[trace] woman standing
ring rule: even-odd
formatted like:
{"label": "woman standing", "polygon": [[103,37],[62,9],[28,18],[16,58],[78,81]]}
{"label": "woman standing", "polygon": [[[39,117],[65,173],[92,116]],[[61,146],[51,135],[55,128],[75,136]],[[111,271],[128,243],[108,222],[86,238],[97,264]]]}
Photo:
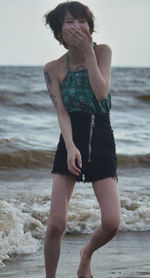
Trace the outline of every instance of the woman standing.
{"label": "woman standing", "polygon": [[56,8],[45,15],[46,22],[52,30],[56,39],[68,50],[66,54],[57,59],[46,64],[44,68],[45,79],[51,100],[56,110],[61,131],[60,137],[56,152],[52,171],[53,175],[53,183],[51,205],[44,248],[45,258],[46,278],[55,278],[57,266],[60,254],[61,239],[66,226],[68,204],[76,181],[92,182],[93,189],[101,210],[101,225],[97,227],[86,245],[80,249],[81,261],[77,273],[77,277],[92,278],[92,274],[90,265],[93,252],[111,240],[117,232],[120,224],[120,203],[117,184],[117,173],[116,175],[117,162],[114,138],[110,122],[109,113],[111,106],[111,96],[109,90],[111,74],[111,48],[105,44],[99,44],[93,43],[92,36],[94,29],[94,16],[88,7],[76,1],[67,2],[58,5]]}

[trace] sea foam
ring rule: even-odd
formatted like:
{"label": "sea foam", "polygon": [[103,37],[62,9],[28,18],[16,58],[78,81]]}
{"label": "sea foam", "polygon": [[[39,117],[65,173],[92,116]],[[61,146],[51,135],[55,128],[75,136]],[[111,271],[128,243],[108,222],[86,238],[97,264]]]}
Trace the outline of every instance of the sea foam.
{"label": "sea foam", "polygon": [[32,223],[36,229],[41,230],[42,228],[40,221],[32,217],[29,213],[25,213],[18,207],[16,207],[16,205],[3,200],[1,200],[0,203],[0,263],[1,267],[2,267],[6,266],[2,262],[3,260],[8,259],[11,255],[16,254],[26,254],[30,253],[35,252],[39,249],[40,245],[40,241],[33,237],[31,231],[26,231],[26,227],[30,224]]}
{"label": "sea foam", "polygon": [[[4,200],[0,200],[0,259],[2,268],[4,265],[3,261],[10,258],[13,254],[27,254],[38,251],[43,241],[45,234],[49,213],[50,203],[51,199],[49,195],[42,195],[33,198],[29,203],[23,201],[23,199],[19,200],[15,200],[13,199],[9,201]],[[81,194],[73,194],[69,204],[68,213],[67,226],[64,234],[88,234],[93,233],[94,229],[100,225],[101,221],[101,214],[99,204],[93,196],[85,193]],[[120,231],[150,231],[150,205],[147,204],[148,200],[141,199],[136,192],[134,196],[128,196],[127,194],[121,197],[121,220]]]}

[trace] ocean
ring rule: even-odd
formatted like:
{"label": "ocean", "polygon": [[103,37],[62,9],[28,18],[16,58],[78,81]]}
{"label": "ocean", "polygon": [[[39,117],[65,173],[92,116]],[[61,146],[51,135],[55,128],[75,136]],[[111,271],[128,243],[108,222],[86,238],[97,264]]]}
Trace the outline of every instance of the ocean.
{"label": "ocean", "polygon": [[[44,79],[42,66],[0,66],[0,194],[0,266],[5,267],[5,261],[14,255],[27,254],[38,251],[41,247],[45,233],[51,198],[51,190],[52,180],[51,169],[57,144],[59,139],[60,131],[55,110],[53,108],[49,98]],[[130,231],[135,232],[150,231],[150,152],[150,68],[126,68],[112,67],[111,85],[110,90],[112,97],[112,107],[110,116],[116,142],[116,146],[118,161],[118,171],[119,187],[121,202],[121,212],[122,218],[120,232]],[[91,183],[76,183],[69,206],[67,228],[65,233],[71,236],[78,235],[91,234],[100,222],[99,206],[94,195]]]}

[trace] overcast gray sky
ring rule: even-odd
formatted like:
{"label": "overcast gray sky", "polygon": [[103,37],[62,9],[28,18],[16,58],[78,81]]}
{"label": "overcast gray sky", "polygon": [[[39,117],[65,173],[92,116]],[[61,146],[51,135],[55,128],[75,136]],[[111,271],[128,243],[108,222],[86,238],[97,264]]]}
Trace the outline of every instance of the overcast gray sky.
{"label": "overcast gray sky", "polygon": [[[57,58],[65,53],[66,51],[53,37],[52,32],[44,26],[43,15],[48,11],[54,8],[59,3],[64,2],[65,1],[51,0],[0,0],[0,65],[43,65],[49,61]],[[96,18],[96,33],[93,34],[93,40],[99,43],[106,43],[111,47],[113,55],[112,60],[112,66],[150,66],[150,16],[150,0],[82,0],[81,2],[89,6]]]}

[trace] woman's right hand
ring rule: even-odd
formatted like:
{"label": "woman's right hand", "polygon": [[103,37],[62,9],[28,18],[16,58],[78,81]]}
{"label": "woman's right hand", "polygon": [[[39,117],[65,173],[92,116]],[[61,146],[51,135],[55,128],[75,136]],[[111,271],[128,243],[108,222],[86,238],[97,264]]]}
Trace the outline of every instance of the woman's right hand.
{"label": "woman's right hand", "polygon": [[81,171],[80,169],[82,166],[82,160],[80,152],[76,147],[75,145],[71,145],[67,150],[67,160],[68,170],[73,174],[78,176],[79,175]]}

